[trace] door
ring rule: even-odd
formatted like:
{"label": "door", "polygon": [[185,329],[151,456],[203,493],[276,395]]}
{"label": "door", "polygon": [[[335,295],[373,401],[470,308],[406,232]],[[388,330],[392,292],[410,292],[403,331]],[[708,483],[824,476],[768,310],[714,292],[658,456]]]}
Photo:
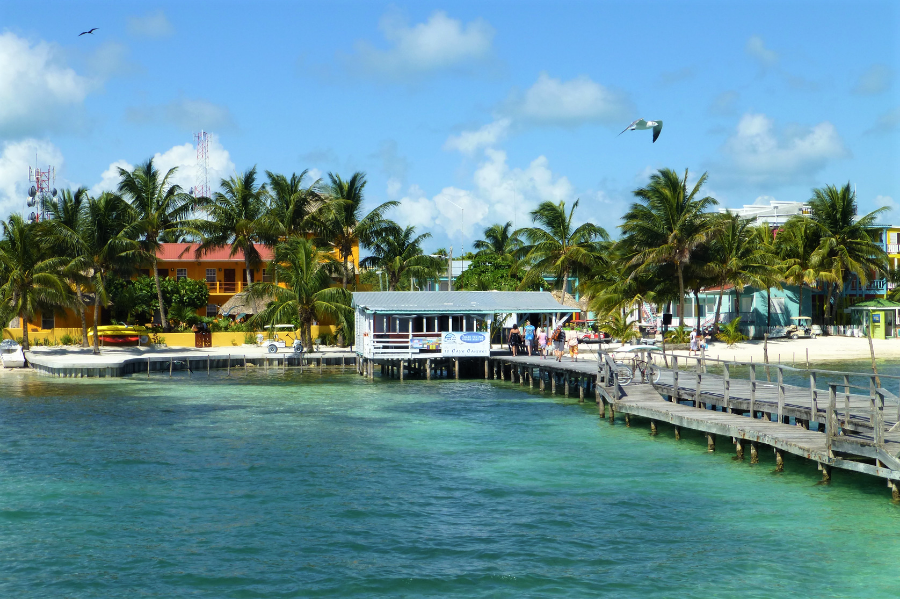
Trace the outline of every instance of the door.
{"label": "door", "polygon": [[229,293],[236,293],[236,281],[235,277],[236,273],[235,269],[223,269],[224,285],[224,292]]}
{"label": "door", "polygon": [[895,310],[885,311],[885,337],[890,338],[894,337],[894,332]]}

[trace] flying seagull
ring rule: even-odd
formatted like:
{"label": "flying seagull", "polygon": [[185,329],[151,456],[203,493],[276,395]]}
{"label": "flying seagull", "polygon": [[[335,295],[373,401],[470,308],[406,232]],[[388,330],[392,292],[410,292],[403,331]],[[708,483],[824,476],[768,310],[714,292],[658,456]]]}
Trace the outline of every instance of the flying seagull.
{"label": "flying seagull", "polygon": [[81,33],[80,32],[79,37],[86,34],[93,34],[94,31],[98,29],[99,28],[93,28],[89,30]]}
{"label": "flying seagull", "polygon": [[663,120],[648,121],[644,119],[638,119],[632,123],[624,130],[618,135],[620,135],[626,131],[633,130],[644,130],[653,129],[653,142],[655,143],[660,134],[663,124]]}

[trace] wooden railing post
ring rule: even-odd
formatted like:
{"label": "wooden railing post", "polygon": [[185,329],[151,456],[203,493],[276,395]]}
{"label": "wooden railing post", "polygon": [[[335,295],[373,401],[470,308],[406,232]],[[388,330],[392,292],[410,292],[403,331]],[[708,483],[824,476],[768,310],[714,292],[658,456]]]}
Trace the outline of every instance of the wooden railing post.
{"label": "wooden railing post", "polygon": [[844,375],[843,379],[845,391],[845,405],[844,428],[849,428],[850,416],[850,390],[849,375]]}
{"label": "wooden railing post", "polygon": [[878,390],[876,392],[876,400],[877,404],[875,406],[873,423],[875,427],[874,440],[877,447],[884,448],[885,441],[884,438],[884,417],[883,413],[884,409],[884,395],[882,391]]}
{"label": "wooden railing post", "polygon": [[726,361],[723,365],[723,389],[724,405],[727,413],[732,413],[732,409],[730,403],[730,370],[729,365]]}
{"label": "wooden railing post", "polygon": [[679,372],[678,357],[674,355],[672,356],[673,374],[673,400],[676,404],[678,402],[679,384]]}
{"label": "wooden railing post", "polygon": [[783,414],[784,410],[785,390],[783,380],[783,368],[778,365],[777,370],[778,398],[777,414],[779,423],[783,423],[784,419]]}
{"label": "wooden railing post", "polygon": [[751,363],[750,368],[750,415],[751,419],[755,418],[755,406],[756,384],[756,365]]}
{"label": "wooden railing post", "polygon": [[817,400],[816,377],[816,373],[813,371],[810,372],[810,390],[811,410],[810,423],[817,422],[817,415],[818,411]]}
{"label": "wooden railing post", "polygon": [[832,440],[835,435],[836,415],[836,386],[833,384],[829,384],[829,401],[828,408],[826,412],[826,420],[825,424],[826,432],[826,452],[828,457],[832,457]]}

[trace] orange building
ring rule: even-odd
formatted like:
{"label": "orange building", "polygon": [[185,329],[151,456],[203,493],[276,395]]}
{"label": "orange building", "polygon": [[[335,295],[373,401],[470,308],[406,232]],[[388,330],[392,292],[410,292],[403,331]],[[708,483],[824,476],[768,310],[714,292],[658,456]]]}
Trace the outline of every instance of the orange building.
{"label": "orange building", "polygon": [[[157,254],[157,265],[159,276],[178,279],[187,278],[206,282],[209,292],[209,302],[207,306],[198,310],[197,315],[215,317],[218,313],[218,309],[236,294],[247,289],[247,277],[243,252],[239,251],[230,257],[230,248],[214,249],[206,252],[198,259],[195,254],[197,243],[163,243]],[[59,329],[77,329],[80,336],[81,321],[77,312],[67,309],[61,313],[48,312],[36,315],[29,324],[29,332],[52,331]],[[270,275],[265,265],[250,271],[250,282],[269,281]],[[272,247],[256,245],[264,262],[268,263],[273,257]],[[89,326],[93,323],[93,295],[86,299],[87,304],[86,315]],[[359,247],[355,244],[349,264],[358,272],[359,256]],[[10,325],[11,333],[16,333],[11,329],[18,329],[21,337],[21,325],[16,318]],[[138,269],[140,274],[149,276],[152,271],[148,268]],[[105,312],[101,308],[101,322],[109,325]]]}

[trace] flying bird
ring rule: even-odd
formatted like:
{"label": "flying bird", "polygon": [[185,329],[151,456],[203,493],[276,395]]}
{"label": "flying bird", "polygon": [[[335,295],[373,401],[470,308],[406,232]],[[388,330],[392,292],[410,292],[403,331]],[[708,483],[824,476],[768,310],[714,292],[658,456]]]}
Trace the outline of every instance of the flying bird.
{"label": "flying bird", "polygon": [[98,29],[99,28],[93,28],[89,30],[81,33],[80,32],[79,37],[84,35],[87,34],[93,34],[94,31]]}
{"label": "flying bird", "polygon": [[655,142],[659,136],[663,126],[663,120],[648,121],[644,119],[638,119],[632,123],[624,130],[618,135],[620,135],[626,131],[633,130],[644,130],[653,129],[653,142]]}

